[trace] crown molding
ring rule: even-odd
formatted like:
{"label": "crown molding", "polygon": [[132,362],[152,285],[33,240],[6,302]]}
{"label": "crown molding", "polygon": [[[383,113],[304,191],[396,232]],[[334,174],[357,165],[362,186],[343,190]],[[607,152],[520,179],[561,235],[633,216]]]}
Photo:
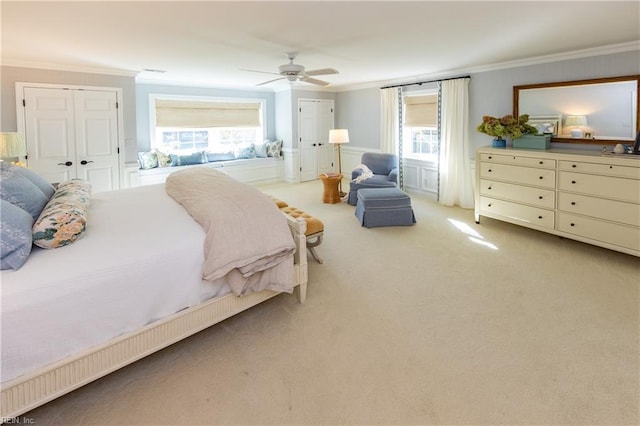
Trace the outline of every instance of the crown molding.
{"label": "crown molding", "polygon": [[2,58],[2,66],[18,67],[69,72],[75,72],[97,74],[121,76],[134,77],[138,75],[138,71],[104,67],[82,66],[66,64],[41,62],[26,61]]}
{"label": "crown molding", "polygon": [[357,90],[393,85],[411,84],[416,81],[431,80],[450,77],[456,75],[469,74],[535,65],[583,58],[597,56],[635,51],[640,51],[640,40],[612,45],[590,48],[555,54],[527,58],[523,59],[483,65],[467,68],[453,69],[436,73],[417,75],[397,79],[376,81],[351,85],[344,85],[333,87],[335,92],[341,92]]}

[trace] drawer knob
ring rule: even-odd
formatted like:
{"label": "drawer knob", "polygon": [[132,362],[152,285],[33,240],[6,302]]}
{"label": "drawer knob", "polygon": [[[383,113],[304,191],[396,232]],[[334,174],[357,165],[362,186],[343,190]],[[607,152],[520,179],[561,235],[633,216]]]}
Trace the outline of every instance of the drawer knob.
{"label": "drawer knob", "polygon": [[493,204],[488,204],[488,207],[491,207],[492,205]]}
{"label": "drawer knob", "polygon": [[492,159],[492,156],[489,156],[488,159]]}
{"label": "drawer knob", "polygon": [[576,181],[574,180],[570,182],[573,184],[576,184]]}
{"label": "drawer knob", "polygon": [[576,168],[577,166],[578,165],[574,164],[573,163],[572,168]]}
{"label": "drawer knob", "polygon": [[571,205],[576,205],[576,203],[575,202],[571,202]]}
{"label": "drawer knob", "polygon": [[489,169],[488,172],[492,172],[492,169]]}
{"label": "drawer knob", "polygon": [[488,190],[491,190],[493,188],[490,186],[489,185]]}
{"label": "drawer knob", "polygon": [[570,226],[573,227],[576,225],[573,223],[571,223]]}
{"label": "drawer knob", "polygon": [[540,166],[541,165],[545,163],[542,161],[539,162]]}
{"label": "drawer knob", "polygon": [[613,166],[610,165],[609,168],[612,169],[613,169]]}
{"label": "drawer knob", "polygon": [[543,217],[542,216],[538,216],[538,219],[542,219]]}
{"label": "drawer knob", "polygon": [[541,196],[537,197],[541,200],[543,199],[543,196]]}
{"label": "drawer knob", "polygon": [[543,179],[543,176],[540,176],[539,179]]}

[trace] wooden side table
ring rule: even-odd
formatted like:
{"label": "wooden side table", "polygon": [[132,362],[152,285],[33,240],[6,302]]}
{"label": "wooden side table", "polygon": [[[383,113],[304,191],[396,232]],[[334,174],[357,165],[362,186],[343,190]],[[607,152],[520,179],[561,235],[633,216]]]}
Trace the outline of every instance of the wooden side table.
{"label": "wooden side table", "polygon": [[341,202],[338,186],[343,176],[342,174],[328,176],[324,174],[320,174],[320,179],[322,180],[324,189],[323,194],[323,203],[330,203],[332,204]]}

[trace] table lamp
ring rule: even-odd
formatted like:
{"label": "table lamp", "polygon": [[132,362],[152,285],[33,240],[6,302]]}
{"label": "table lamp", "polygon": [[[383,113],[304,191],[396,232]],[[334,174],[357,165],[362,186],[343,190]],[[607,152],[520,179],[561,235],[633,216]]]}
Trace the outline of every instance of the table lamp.
{"label": "table lamp", "polygon": [[582,115],[568,115],[565,122],[565,126],[570,127],[574,127],[574,129],[571,129],[571,134],[572,138],[582,138],[582,131],[581,127],[587,126],[587,120],[586,116]]}
{"label": "table lamp", "polygon": [[[342,174],[341,165],[341,144],[345,143],[349,143],[349,138],[348,129],[332,129],[329,133],[329,143],[337,145],[339,169],[339,173]],[[342,181],[340,179],[339,186],[339,193],[342,198],[345,194],[342,190],[342,186],[341,185]]]}
{"label": "table lamp", "polygon": [[26,145],[22,134],[15,132],[2,132],[0,135],[0,159],[20,159],[18,158],[27,155],[26,149]]}

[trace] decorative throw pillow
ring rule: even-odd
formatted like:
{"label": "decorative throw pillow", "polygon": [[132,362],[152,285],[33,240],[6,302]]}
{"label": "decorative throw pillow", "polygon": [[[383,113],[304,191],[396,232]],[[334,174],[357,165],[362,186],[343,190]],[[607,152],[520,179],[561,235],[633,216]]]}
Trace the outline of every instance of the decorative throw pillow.
{"label": "decorative throw pillow", "polygon": [[85,232],[89,206],[91,186],[87,181],[73,180],[61,184],[52,198],[42,212],[32,229],[33,243],[41,248],[56,248],[71,244],[80,238]]}
{"label": "decorative throw pillow", "polygon": [[255,147],[252,143],[251,145],[242,147],[239,147],[236,153],[236,158],[239,159],[246,159],[255,158],[256,156],[256,152]]}
{"label": "decorative throw pillow", "polygon": [[0,230],[0,269],[18,269],[25,263],[29,256],[32,248],[32,231],[33,219],[29,213],[5,200],[0,200],[0,215],[1,219]]}
{"label": "decorative throw pillow", "polygon": [[162,152],[158,150],[155,151],[157,157],[158,167],[166,167],[171,165],[171,159],[169,155]]}
{"label": "decorative throw pillow", "polygon": [[189,165],[202,164],[206,162],[205,155],[203,151],[199,151],[191,154],[186,155],[170,154],[169,155],[171,159],[171,166],[180,166]]}
{"label": "decorative throw pillow", "polygon": [[267,149],[268,151],[268,145],[270,142],[269,140],[265,140],[263,143],[257,144],[255,146],[256,157],[259,158],[267,158],[268,156]]}
{"label": "decorative throw pillow", "polygon": [[7,169],[11,169],[15,173],[22,175],[39,188],[45,195],[49,200],[55,191],[55,189],[51,183],[35,172],[25,167],[17,166],[5,161],[0,161],[0,168]]}
{"label": "decorative throw pillow", "polygon": [[282,140],[276,140],[278,141],[273,141],[268,143],[267,154],[270,157],[281,158],[281,153],[283,142]]}
{"label": "decorative throw pillow", "polygon": [[4,200],[28,212],[34,220],[37,219],[43,209],[50,199],[43,193],[41,189],[15,170],[21,167],[15,166],[11,168],[4,168],[0,169],[0,199]]}
{"label": "decorative throw pillow", "polygon": [[138,152],[138,158],[140,169],[149,169],[158,167],[158,162],[157,153],[152,151],[147,152]]}

